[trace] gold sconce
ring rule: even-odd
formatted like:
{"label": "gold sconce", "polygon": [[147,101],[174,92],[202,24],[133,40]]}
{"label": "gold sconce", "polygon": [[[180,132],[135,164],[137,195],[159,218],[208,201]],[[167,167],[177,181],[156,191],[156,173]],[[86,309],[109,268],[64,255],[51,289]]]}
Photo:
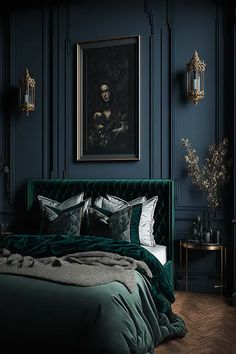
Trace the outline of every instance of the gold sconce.
{"label": "gold sconce", "polygon": [[22,79],[20,81],[20,109],[26,113],[28,116],[30,111],[31,112],[35,110],[35,80],[31,77],[30,76],[28,69],[25,69],[24,75]]}
{"label": "gold sconce", "polygon": [[204,74],[206,66],[205,61],[201,61],[198,55],[197,51],[195,51],[192,57],[190,62],[186,64],[187,66],[187,94],[196,106],[200,100],[204,99]]}

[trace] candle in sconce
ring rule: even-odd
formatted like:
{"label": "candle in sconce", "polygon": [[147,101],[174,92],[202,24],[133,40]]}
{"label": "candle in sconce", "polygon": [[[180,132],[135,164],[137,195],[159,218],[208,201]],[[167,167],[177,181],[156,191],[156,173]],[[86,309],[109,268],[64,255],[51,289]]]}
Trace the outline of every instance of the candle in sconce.
{"label": "candle in sconce", "polygon": [[200,76],[197,80],[197,88],[199,92],[200,90]]}
{"label": "candle in sconce", "polygon": [[25,103],[29,103],[29,95],[27,94],[25,95],[24,96],[24,101]]}
{"label": "candle in sconce", "polygon": [[198,90],[199,92],[200,88],[200,78],[197,78],[193,79],[193,88],[194,90]]}
{"label": "candle in sconce", "polygon": [[216,241],[219,245],[220,241],[220,232],[218,229],[216,232]]}

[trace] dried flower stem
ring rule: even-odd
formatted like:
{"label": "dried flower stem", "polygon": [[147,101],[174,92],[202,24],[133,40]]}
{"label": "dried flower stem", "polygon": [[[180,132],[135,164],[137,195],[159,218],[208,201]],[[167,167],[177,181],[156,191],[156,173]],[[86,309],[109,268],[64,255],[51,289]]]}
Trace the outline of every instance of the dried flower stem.
{"label": "dried flower stem", "polygon": [[229,177],[228,168],[232,162],[230,160],[226,160],[226,156],[228,148],[228,142],[227,138],[223,139],[224,140],[217,145],[215,144],[208,146],[208,153],[205,162],[205,164],[201,165],[199,163],[199,158],[197,154],[195,149],[193,149],[189,140],[184,138],[180,140],[182,144],[186,149],[186,154],[184,157],[186,162],[188,174],[192,177],[193,184],[197,185],[199,189],[203,191],[206,195],[208,207],[215,209],[215,208],[219,207],[219,194],[221,186],[229,181]]}

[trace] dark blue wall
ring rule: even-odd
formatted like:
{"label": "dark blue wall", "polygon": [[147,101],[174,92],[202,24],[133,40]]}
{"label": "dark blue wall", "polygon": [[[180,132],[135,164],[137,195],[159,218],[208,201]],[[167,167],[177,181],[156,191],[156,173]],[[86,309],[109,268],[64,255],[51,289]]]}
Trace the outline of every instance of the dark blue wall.
{"label": "dark blue wall", "polygon": [[[129,1],[87,0],[85,1],[55,2],[28,4],[10,8],[1,16],[0,31],[1,60],[0,75],[1,105],[0,110],[1,150],[6,156],[10,169],[9,194],[7,175],[0,175],[0,208],[2,220],[14,219],[24,209],[24,189],[26,180],[33,178],[87,178],[91,177],[130,178],[173,178],[176,182],[176,250],[179,239],[188,237],[193,220],[204,211],[206,202],[201,193],[192,186],[191,179],[187,177],[183,157],[184,151],[179,141],[183,137],[189,138],[203,159],[208,145],[228,136],[232,146],[233,113],[229,111],[234,102],[225,95],[226,84],[231,80],[229,66],[230,60],[227,54],[233,45],[228,39],[233,29],[226,25],[230,11],[226,6],[212,0],[186,1],[182,0],[170,1],[165,0],[151,1],[135,0]],[[75,47],[77,42],[127,36],[141,35],[140,62],[140,144],[141,160],[134,162],[113,162],[81,163],[75,161],[76,79]],[[198,51],[200,56],[207,64],[205,79],[205,98],[196,107],[185,97],[185,77],[186,63],[190,60],[194,50]],[[36,80],[36,110],[28,116],[16,111],[15,107],[18,82],[26,66]],[[203,279],[206,274],[215,272],[218,260],[213,256],[202,255],[193,259],[192,271],[195,277],[195,284],[201,279],[203,286],[198,285],[198,290],[208,289],[209,278]],[[218,225],[224,232],[226,242],[232,246],[231,233],[231,223],[233,212],[227,213],[221,210],[218,216]],[[233,202],[232,191],[228,186],[229,204]],[[232,256],[229,251],[229,264],[232,268]],[[229,276],[228,283],[232,289],[232,280]],[[176,256],[176,271],[178,261]]]}

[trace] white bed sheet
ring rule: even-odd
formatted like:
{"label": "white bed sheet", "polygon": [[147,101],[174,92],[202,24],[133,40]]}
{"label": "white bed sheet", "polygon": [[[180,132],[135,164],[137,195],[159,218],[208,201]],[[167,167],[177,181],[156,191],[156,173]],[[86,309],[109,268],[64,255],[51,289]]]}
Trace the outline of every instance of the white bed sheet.
{"label": "white bed sheet", "polygon": [[143,247],[155,256],[160,262],[163,266],[167,261],[167,247],[162,245],[148,246],[141,245]]}

